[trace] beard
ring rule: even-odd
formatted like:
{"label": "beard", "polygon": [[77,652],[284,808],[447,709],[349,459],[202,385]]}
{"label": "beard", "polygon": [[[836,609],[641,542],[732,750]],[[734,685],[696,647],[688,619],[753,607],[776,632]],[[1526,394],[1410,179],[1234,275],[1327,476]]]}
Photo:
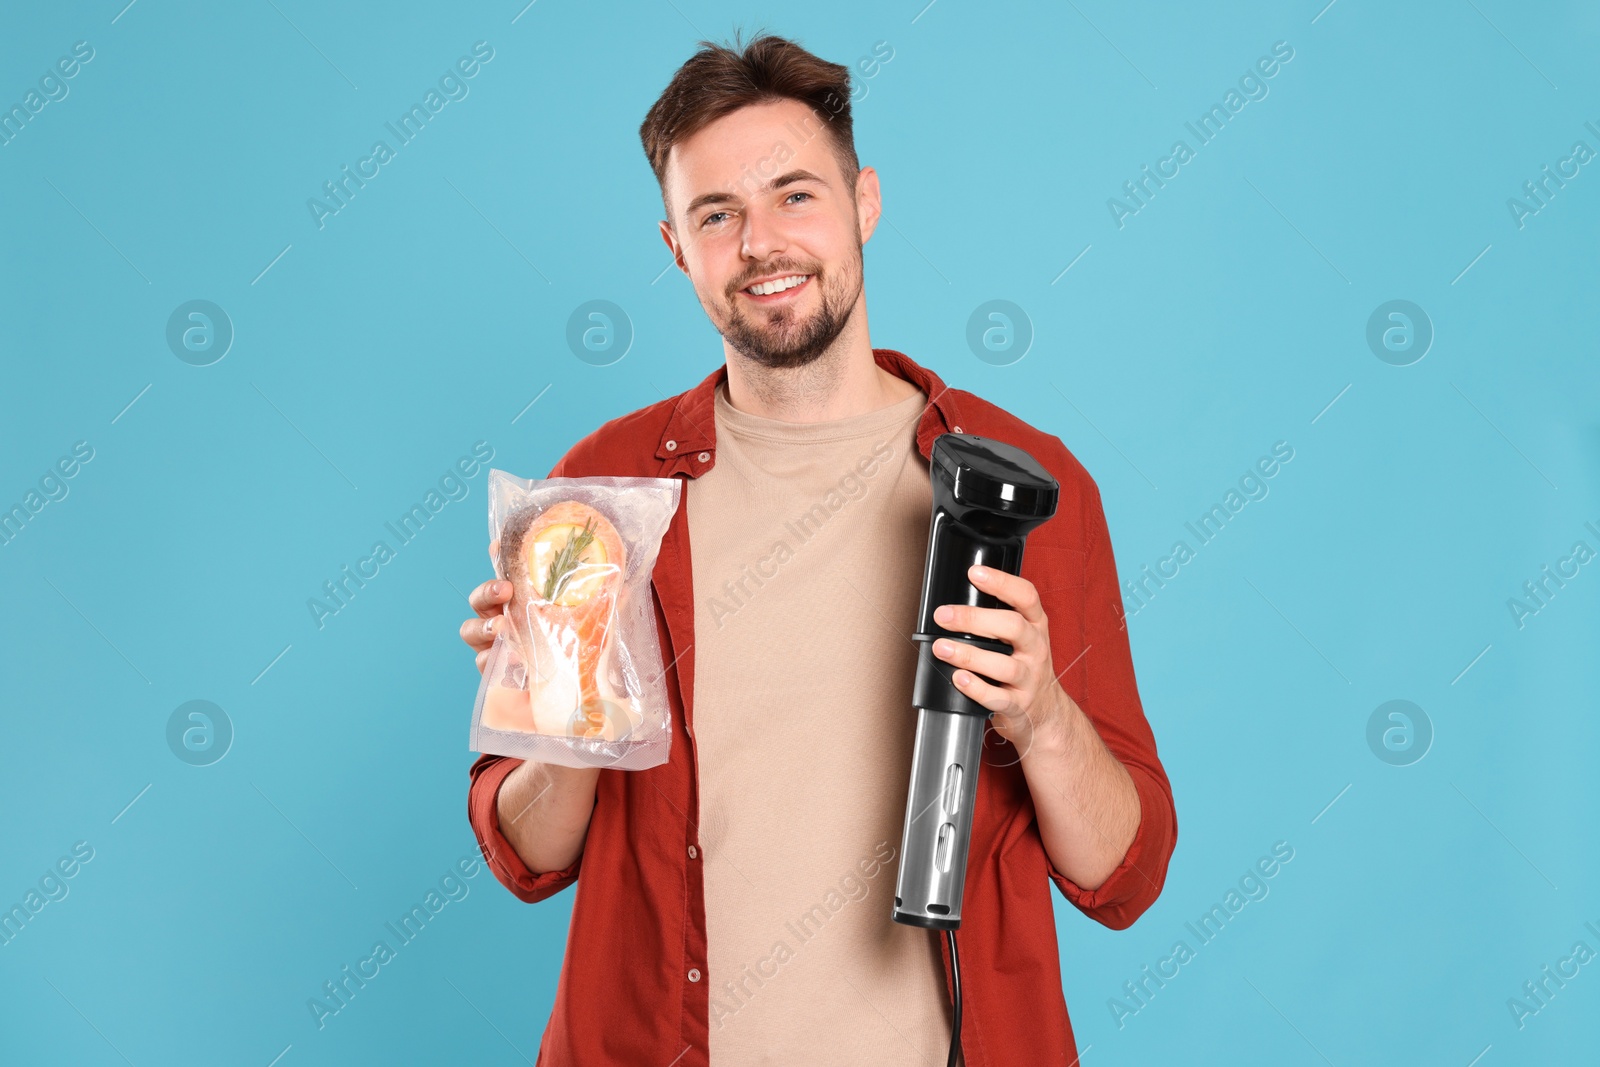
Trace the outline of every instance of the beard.
{"label": "beard", "polygon": [[791,307],[771,309],[743,304],[738,295],[742,286],[730,287],[728,304],[707,309],[724,340],[735,350],[757,364],[776,369],[800,367],[813,363],[834,343],[848,322],[861,292],[863,271],[862,247],[858,241],[854,257],[838,272],[783,262],[748,273],[751,278],[775,274],[809,274],[819,293],[819,306],[807,315]]}

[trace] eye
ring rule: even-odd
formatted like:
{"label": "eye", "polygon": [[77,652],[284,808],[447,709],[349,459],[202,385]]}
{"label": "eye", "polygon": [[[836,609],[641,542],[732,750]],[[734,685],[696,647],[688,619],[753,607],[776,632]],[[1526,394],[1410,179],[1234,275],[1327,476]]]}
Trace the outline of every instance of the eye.
{"label": "eye", "polygon": [[707,216],[702,222],[702,226],[712,224],[720,216],[724,216],[728,212],[719,211]]}
{"label": "eye", "polygon": [[786,199],[791,199],[794,197],[805,197],[809,199],[814,199],[811,193],[798,191],[793,193]]}

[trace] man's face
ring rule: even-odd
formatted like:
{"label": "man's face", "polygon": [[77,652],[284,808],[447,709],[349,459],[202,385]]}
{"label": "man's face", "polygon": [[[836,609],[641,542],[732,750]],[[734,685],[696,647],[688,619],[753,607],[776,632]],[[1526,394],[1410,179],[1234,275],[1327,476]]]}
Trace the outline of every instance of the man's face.
{"label": "man's face", "polygon": [[[661,224],[661,233],[694,286],[703,307],[727,344],[753,361],[774,368],[802,366],[816,360],[839,335],[862,302],[863,248],[880,215],[876,172],[865,167],[858,178],[842,173],[824,117],[797,101],[785,100],[749,106],[725,116],[673,147],[665,172],[665,201],[671,217]],[[768,294],[772,281],[788,287]]]}

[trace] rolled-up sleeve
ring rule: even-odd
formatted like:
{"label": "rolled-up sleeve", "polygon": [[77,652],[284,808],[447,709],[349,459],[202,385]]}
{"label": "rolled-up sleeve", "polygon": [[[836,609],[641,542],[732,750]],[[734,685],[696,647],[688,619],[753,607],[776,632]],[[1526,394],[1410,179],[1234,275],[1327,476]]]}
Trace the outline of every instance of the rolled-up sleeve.
{"label": "rolled-up sleeve", "polygon": [[523,761],[513,757],[482,755],[470,768],[471,781],[468,800],[469,819],[488,866],[498,880],[525,902],[534,903],[558,893],[577,879],[583,856],[582,851],[570,866],[558,871],[534,873],[524,863],[501,830],[498,815],[498,791],[505,778]]}
{"label": "rolled-up sleeve", "polygon": [[1110,752],[1123,764],[1132,779],[1140,804],[1139,828],[1120,865],[1096,888],[1087,891],[1061,873],[1045,853],[1049,875],[1066,899],[1087,915],[1111,929],[1127,929],[1159,897],[1176,842],[1177,822],[1170,783],[1158,755],[1155,740],[1138,694],[1114,556],[1099,491],[1091,482],[1085,501],[1084,650],[1080,660],[1061,677],[1062,684],[1089,719]]}

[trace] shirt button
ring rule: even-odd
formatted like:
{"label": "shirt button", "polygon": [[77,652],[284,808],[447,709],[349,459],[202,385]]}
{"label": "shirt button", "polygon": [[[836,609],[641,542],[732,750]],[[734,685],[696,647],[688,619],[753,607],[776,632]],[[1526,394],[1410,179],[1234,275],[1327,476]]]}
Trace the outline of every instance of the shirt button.
{"label": "shirt button", "polygon": [[702,973],[697,969],[691,968],[688,972],[687,978],[692,982],[699,982]]}
{"label": "shirt button", "polygon": [[692,859],[697,857],[698,853],[697,847],[693,845],[689,845],[687,850],[688,856]]}
{"label": "shirt button", "polygon": [[958,425],[953,427],[953,432],[958,433],[958,434],[963,432],[961,427]]}
{"label": "shirt button", "polygon": [[708,461],[710,457],[710,453],[706,451],[703,451],[698,454],[698,459],[702,462]]}
{"label": "shirt button", "polygon": [[677,441],[669,439],[666,443],[666,447],[668,451],[674,451],[677,446]]}

